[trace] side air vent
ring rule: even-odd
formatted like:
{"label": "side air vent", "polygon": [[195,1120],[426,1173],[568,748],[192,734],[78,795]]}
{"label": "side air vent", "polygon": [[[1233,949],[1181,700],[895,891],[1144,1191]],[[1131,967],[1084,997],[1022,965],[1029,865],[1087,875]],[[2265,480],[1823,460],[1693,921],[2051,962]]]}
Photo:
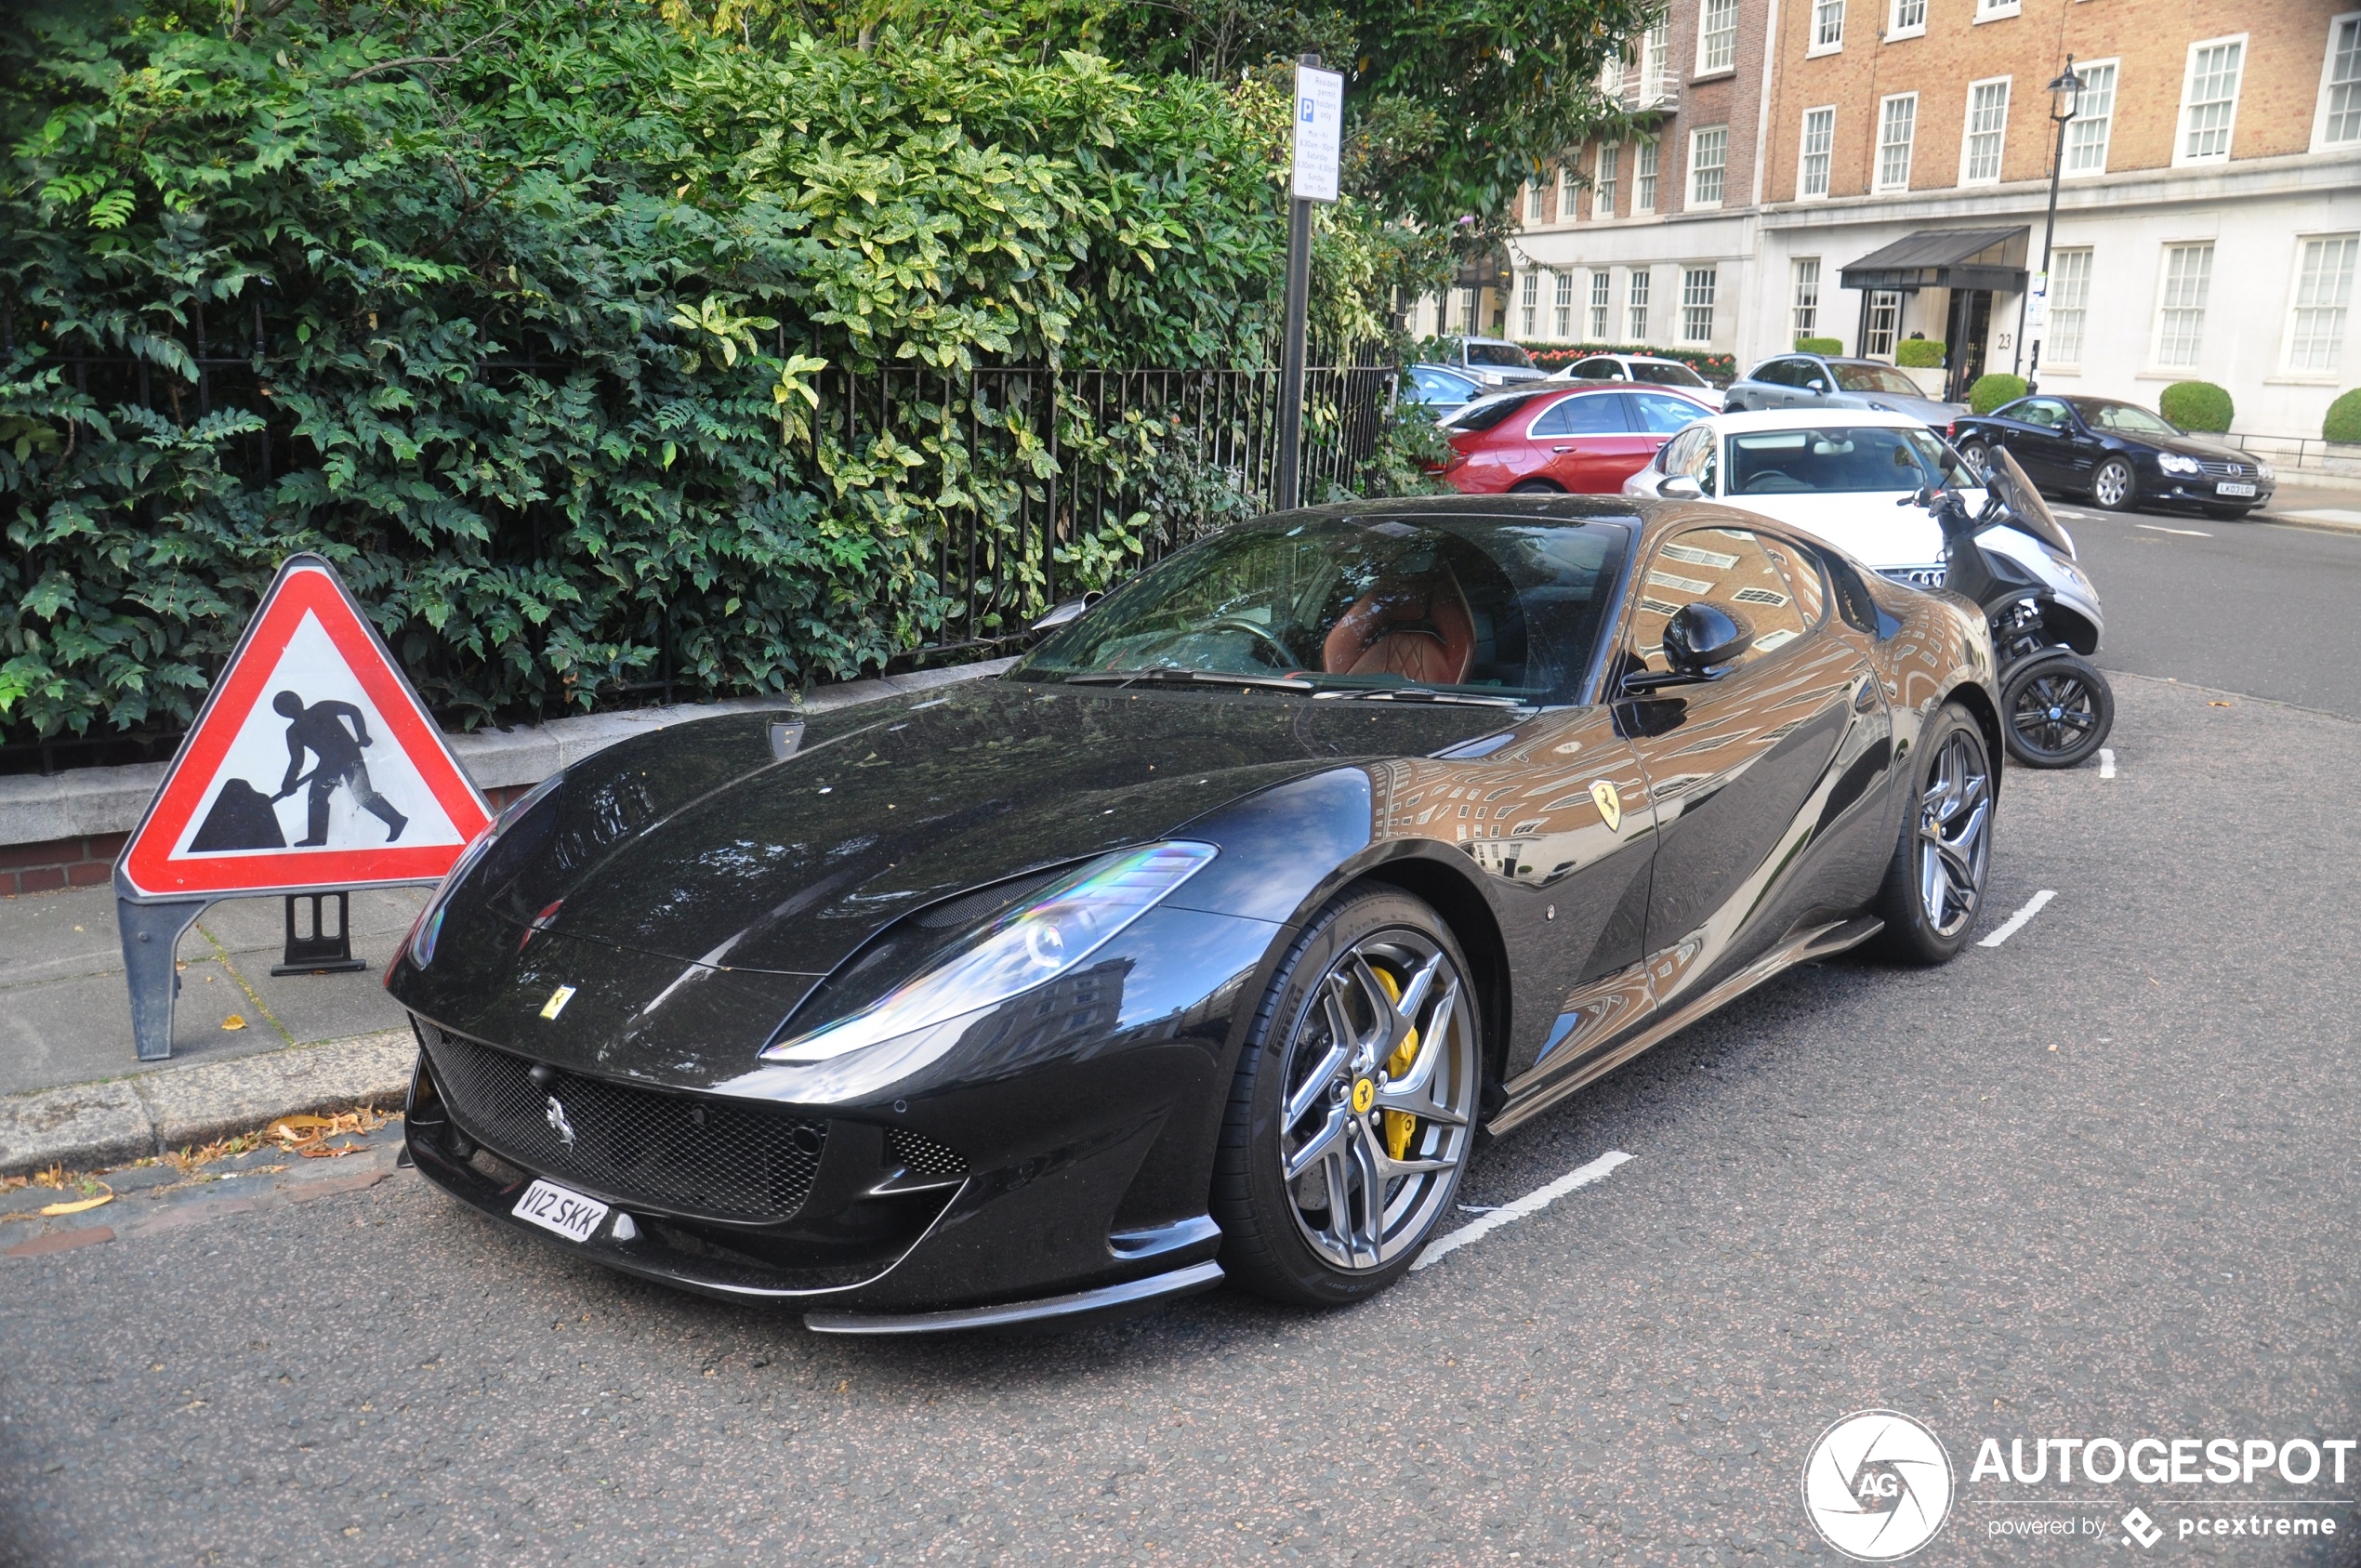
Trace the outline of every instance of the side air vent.
{"label": "side air vent", "polygon": [[968,1168],[967,1161],[955,1151],[937,1140],[909,1130],[897,1128],[888,1131],[888,1147],[890,1157],[918,1177],[947,1178],[964,1175]]}

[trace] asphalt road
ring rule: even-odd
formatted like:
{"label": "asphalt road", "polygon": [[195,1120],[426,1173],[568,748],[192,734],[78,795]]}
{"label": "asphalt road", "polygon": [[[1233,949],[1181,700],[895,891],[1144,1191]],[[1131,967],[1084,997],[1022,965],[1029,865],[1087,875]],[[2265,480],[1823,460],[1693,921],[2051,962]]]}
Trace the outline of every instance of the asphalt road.
{"label": "asphalt road", "polygon": [[[1300,1314],[1225,1292],[1058,1339],[876,1343],[815,1338],[786,1319],[667,1293],[598,1272],[461,1209],[405,1174],[372,1189],[0,1266],[0,1560],[27,1563],[920,1562],[1832,1563],[1799,1497],[1806,1451],[1831,1420],[1876,1405],[1924,1420],[1947,1445],[1959,1498],[1921,1562],[2352,1562],[2361,1461],[2348,1485],[2024,1485],[1969,1475],[1983,1438],[2361,1438],[2353,1345],[2361,1206],[2350,1175],[2361,1140],[2345,973],[2361,943],[2361,839],[2349,825],[2361,724],[2206,690],[2230,666],[2196,665],[2120,683],[2116,773],[2012,774],[2004,794],[1986,929],[2045,889],[2057,897],[2007,942],[1929,972],[1840,961],[1785,977],[1478,1157],[1465,1201],[1500,1205],[1612,1150],[1629,1162],[1348,1312]],[[2084,531],[2129,650],[2175,646],[2115,584],[2144,548],[2104,525]],[[2215,1504],[2337,1521],[2334,1539],[2177,1537]],[[2114,1522],[2137,1504],[2168,1531],[2152,1552],[2130,1545]],[[2089,1517],[2103,1532],[2025,1540],[1997,1526]]]}
{"label": "asphalt road", "polygon": [[2106,513],[2085,506],[2054,502],[2101,593],[2108,622],[2099,663],[2104,665],[2361,717],[2361,531],[2340,532],[2299,524],[2292,514],[2308,508],[2361,513],[2361,492],[2289,492],[2276,498],[2272,509],[2236,522],[2163,512]]}

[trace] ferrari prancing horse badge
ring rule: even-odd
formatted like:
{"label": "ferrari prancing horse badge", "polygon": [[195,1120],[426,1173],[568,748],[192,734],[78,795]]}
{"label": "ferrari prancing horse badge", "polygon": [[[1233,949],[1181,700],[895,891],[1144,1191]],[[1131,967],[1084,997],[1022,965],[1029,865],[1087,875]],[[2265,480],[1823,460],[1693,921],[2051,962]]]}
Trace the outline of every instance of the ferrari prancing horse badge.
{"label": "ferrari prancing horse badge", "polygon": [[1606,780],[1598,780],[1589,784],[1589,792],[1605,824],[1611,831],[1618,831],[1622,813],[1618,794],[1614,784]]}

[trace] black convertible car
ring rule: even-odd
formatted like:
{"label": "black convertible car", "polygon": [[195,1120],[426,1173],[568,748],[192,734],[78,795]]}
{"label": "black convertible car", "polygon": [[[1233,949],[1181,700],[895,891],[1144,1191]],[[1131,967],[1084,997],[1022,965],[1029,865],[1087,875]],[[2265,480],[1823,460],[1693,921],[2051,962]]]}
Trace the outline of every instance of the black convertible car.
{"label": "black convertible car", "polygon": [[1230,1280],[1303,1304],[1352,1301],[1395,1280],[1446,1219],[1470,1152],[1787,967],[1877,939],[1906,962],[1941,962],[1966,942],[1984,889],[2001,756],[1986,628],[1972,605],[1893,585],[1826,548],[1714,505],[1523,496],[1369,503],[1268,516],[1187,547],[1066,622],[1006,676],[828,717],[722,716],[613,745],[515,803],[468,850],[388,974],[423,1044],[406,1133],[417,1168],[460,1199],[608,1266],[724,1297],[792,1301],[817,1330],[900,1333],[1106,1312]]}
{"label": "black convertible car", "polygon": [[1951,427],[1953,441],[1964,458],[1981,472],[1992,447],[2005,447],[2041,489],[2085,494],[2104,509],[2130,509],[2143,506],[2192,507],[2228,521],[2269,502],[2276,479],[2271,466],[2223,441],[2184,432],[2157,415],[2132,403],[2106,398],[2042,395],[2019,399],[1985,415],[1960,417]]}

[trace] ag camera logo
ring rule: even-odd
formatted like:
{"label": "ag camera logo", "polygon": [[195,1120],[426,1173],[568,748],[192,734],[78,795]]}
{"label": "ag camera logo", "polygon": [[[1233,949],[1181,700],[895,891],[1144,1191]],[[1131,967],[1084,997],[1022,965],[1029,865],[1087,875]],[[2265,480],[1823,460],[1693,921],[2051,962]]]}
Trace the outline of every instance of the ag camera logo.
{"label": "ag camera logo", "polygon": [[1897,1412],[1874,1408],[1846,1416],[1828,1426],[1811,1447],[1802,1479],[1806,1512],[1822,1537],[1839,1552],[1856,1561],[1877,1562],[1898,1561],[1914,1553],[1940,1532],[1953,1500],[1954,1476],[1946,1451],[1928,1427]]}

